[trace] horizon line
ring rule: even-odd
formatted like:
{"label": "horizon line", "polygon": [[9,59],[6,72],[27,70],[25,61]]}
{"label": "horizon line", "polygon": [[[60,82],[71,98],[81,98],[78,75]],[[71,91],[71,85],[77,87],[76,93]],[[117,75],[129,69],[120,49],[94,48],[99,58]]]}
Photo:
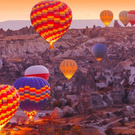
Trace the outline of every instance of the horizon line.
{"label": "horizon line", "polygon": [[[81,21],[88,20],[101,20],[99,19],[72,19],[72,21],[77,21],[77,20]],[[7,20],[3,21],[0,21],[1,22],[14,21],[31,21],[29,20]],[[118,19],[112,19],[115,20],[120,20]]]}

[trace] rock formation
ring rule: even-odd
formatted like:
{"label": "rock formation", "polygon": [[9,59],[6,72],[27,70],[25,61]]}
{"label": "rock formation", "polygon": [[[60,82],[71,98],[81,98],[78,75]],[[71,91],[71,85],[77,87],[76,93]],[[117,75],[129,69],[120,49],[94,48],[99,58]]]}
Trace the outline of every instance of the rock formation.
{"label": "rock formation", "polygon": [[[91,29],[92,28],[80,29],[71,29],[66,32],[54,45],[55,49],[50,50],[47,42],[38,35],[32,27],[26,27],[16,31],[9,30],[5,31],[2,29],[0,29],[0,57],[3,61],[3,66],[0,70],[0,79],[1,83],[10,84],[12,85],[15,80],[23,76],[25,69],[32,65],[36,65],[38,64],[46,66],[49,70],[50,75],[49,82],[51,86],[51,99],[55,99],[61,102],[62,106],[70,103],[71,107],[75,108],[81,114],[85,113],[84,110],[88,113],[93,109],[97,109],[106,107],[116,103],[126,103],[124,102],[134,103],[134,83],[135,77],[134,73],[135,69],[135,56],[134,58],[135,51],[134,47],[135,43],[135,27],[117,27],[99,28],[95,27]],[[78,70],[70,80],[66,79],[59,69],[60,62],[65,59],[73,59],[77,62]],[[91,54],[91,48],[94,44],[99,43],[104,43],[108,47],[108,51],[106,55],[100,63],[96,61],[95,57]],[[128,96],[126,92],[130,94]]]}

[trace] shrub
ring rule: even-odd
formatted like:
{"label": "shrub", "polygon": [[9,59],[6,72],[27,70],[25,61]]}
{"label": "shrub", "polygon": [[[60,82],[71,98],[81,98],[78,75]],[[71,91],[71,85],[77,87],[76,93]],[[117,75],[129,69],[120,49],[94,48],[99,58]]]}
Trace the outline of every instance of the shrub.
{"label": "shrub", "polygon": [[114,133],[112,129],[113,128],[109,128],[105,131],[106,135],[114,135]]}
{"label": "shrub", "polygon": [[54,107],[61,107],[59,99],[58,101],[54,101],[53,104]]}
{"label": "shrub", "polygon": [[71,130],[70,130],[72,135],[84,135],[84,132],[83,132],[81,127],[78,125],[76,125],[72,127]]}
{"label": "shrub", "polygon": [[125,121],[123,120],[118,121],[120,122],[121,126],[125,126]]}

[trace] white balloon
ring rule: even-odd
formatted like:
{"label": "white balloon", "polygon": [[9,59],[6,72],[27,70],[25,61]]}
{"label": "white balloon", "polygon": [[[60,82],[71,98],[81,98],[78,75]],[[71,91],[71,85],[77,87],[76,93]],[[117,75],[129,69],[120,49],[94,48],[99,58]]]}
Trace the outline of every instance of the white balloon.
{"label": "white balloon", "polygon": [[31,66],[25,70],[24,75],[24,76],[29,77],[35,76],[36,77],[41,77],[45,79],[46,80],[48,80],[49,76],[49,72],[47,68],[45,66],[41,65],[33,65],[35,66]]}

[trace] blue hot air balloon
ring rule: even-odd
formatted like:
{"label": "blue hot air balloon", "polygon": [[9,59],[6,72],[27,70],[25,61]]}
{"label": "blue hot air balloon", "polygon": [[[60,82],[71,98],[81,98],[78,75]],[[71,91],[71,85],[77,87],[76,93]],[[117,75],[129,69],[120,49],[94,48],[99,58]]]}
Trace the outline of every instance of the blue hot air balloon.
{"label": "blue hot air balloon", "polygon": [[20,96],[21,104],[20,102],[20,107],[26,114],[29,118],[29,119],[33,119],[33,118],[38,111],[44,106],[50,95],[50,86],[48,82],[44,79],[39,77],[22,77],[18,79],[14,82],[14,86],[18,91]]}
{"label": "blue hot air balloon", "polygon": [[106,45],[105,45],[101,43],[97,43],[99,44],[95,44],[92,48],[92,53],[96,58],[96,60],[100,62],[106,54],[107,53],[107,49]]}

